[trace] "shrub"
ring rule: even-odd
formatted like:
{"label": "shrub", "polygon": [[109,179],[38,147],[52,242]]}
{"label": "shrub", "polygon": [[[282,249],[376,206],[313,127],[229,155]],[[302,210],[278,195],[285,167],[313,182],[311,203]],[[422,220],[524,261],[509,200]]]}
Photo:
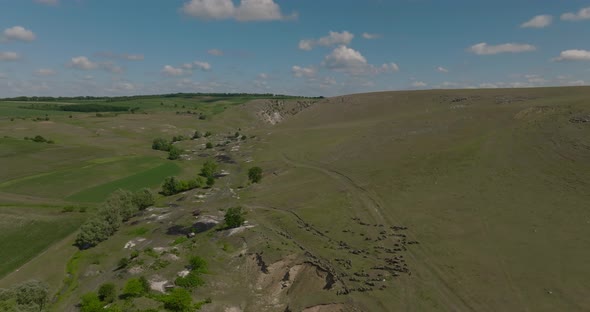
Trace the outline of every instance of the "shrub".
{"label": "shrub", "polygon": [[39,135],[35,136],[32,140],[35,142],[44,143],[48,141],[43,137]]}
{"label": "shrub", "polygon": [[194,256],[189,259],[189,264],[191,271],[201,273],[206,273],[207,271],[207,262],[202,258],[198,256]]}
{"label": "shrub", "polygon": [[213,148],[213,144],[211,142],[207,142],[206,145],[206,149],[212,149]]}
{"label": "shrub", "polygon": [[187,289],[193,289],[201,286],[205,284],[204,281],[197,272],[190,272],[189,274],[184,277],[179,277],[175,280],[175,284],[180,287]]}
{"label": "shrub", "polygon": [[98,292],[98,296],[100,300],[106,303],[111,303],[115,300],[117,296],[117,292],[116,287],[113,283],[105,283],[100,286]]}
{"label": "shrub", "polygon": [[235,132],[234,136],[235,138],[239,138],[240,137],[240,133],[239,132]]}
{"label": "shrub", "polygon": [[183,152],[183,150],[174,146],[172,146],[171,148],[170,146],[168,158],[170,160],[178,160]]}
{"label": "shrub", "polygon": [[80,312],[103,312],[104,303],[102,303],[96,293],[87,293],[81,297],[80,308]]}
{"label": "shrub", "polygon": [[262,177],[262,172],[263,172],[262,168],[258,167],[253,167],[248,170],[248,176],[249,180],[253,183],[258,183],[261,181]]}
{"label": "shrub", "polygon": [[133,194],[133,201],[134,203],[140,211],[145,209],[153,205],[154,205],[155,201],[154,195],[149,189],[145,188],[139,191],[138,191]]}
{"label": "shrub", "polygon": [[244,135],[242,135],[241,140],[243,140],[243,141],[247,139],[248,138]]}
{"label": "shrub", "polygon": [[125,258],[121,258],[118,262],[117,267],[118,271],[119,269],[123,269],[127,267],[130,263],[130,260],[128,258],[124,257]]}
{"label": "shrub", "polygon": [[63,207],[62,210],[63,213],[69,213],[74,211],[75,209],[75,207],[73,206],[65,206],[67,207]]}
{"label": "shrub", "polygon": [[171,144],[171,143],[166,140],[162,138],[156,138],[155,140],[154,138],[152,145],[152,149],[156,150],[165,151],[169,151],[172,145]]}
{"label": "shrub", "polygon": [[206,183],[208,187],[212,187],[215,185],[215,181],[216,182],[214,177],[208,177]]}
{"label": "shrub", "polygon": [[212,132],[208,131],[207,131],[204,136],[204,137],[208,137],[212,136]]}
{"label": "shrub", "polygon": [[236,228],[242,226],[245,220],[244,213],[241,207],[232,207],[227,210],[224,219],[226,227],[231,229],[232,228]]}
{"label": "shrub", "polygon": [[91,218],[87,221],[81,226],[80,231],[76,238],[75,243],[76,246],[81,249],[86,249],[95,246],[99,243],[107,239],[112,233],[112,227],[103,218],[95,217]]}
{"label": "shrub", "polygon": [[196,130],[194,133],[192,138],[194,139],[198,139],[202,137],[202,133],[200,131]]}
{"label": "shrub", "polygon": [[169,294],[165,296],[162,300],[164,304],[164,308],[170,311],[175,312],[188,312],[192,310],[192,299],[190,293],[186,290],[181,288],[177,288],[172,290]]}
{"label": "shrub", "polygon": [[207,178],[211,177],[215,177],[216,173],[217,175],[218,167],[219,167],[217,163],[216,162],[211,160],[207,160],[203,165],[201,169],[200,175]]}
{"label": "shrub", "polygon": [[128,280],[124,287],[122,295],[123,298],[131,298],[140,297],[147,293],[149,290],[149,283],[146,284],[148,284],[148,288],[146,290],[146,286],[144,281],[143,283],[140,278],[136,279],[132,279]]}

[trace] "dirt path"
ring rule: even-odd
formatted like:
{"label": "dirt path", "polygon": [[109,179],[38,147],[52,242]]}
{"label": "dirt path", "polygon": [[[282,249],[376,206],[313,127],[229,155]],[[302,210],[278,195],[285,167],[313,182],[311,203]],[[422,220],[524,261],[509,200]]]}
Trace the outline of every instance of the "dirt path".
{"label": "dirt path", "polygon": [[[338,181],[349,189],[349,190],[360,203],[360,207],[365,209],[368,214],[363,217],[371,216],[372,222],[386,222],[388,226],[394,224],[391,219],[382,214],[383,206],[378,198],[368,190],[360,185],[349,176],[334,169],[325,167],[319,164],[308,161],[304,163],[295,161],[291,159],[286,155],[282,154],[283,160],[291,166],[310,169],[321,172]],[[445,279],[445,275],[433,262],[428,256],[431,253],[421,244],[409,250],[408,254],[415,263],[421,263],[428,273],[432,276],[431,280],[436,282],[438,286],[436,290],[440,293],[440,297],[446,300],[444,304],[449,310],[456,311],[476,311],[477,309],[469,304],[457,291],[453,289]],[[407,233],[417,238],[419,236],[409,230]],[[403,292],[407,295],[407,290]]]}

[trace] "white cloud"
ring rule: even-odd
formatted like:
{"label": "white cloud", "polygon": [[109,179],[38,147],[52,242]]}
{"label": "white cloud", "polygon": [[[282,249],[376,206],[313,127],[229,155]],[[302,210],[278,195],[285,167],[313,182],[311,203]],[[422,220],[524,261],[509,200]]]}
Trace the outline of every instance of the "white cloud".
{"label": "white cloud", "polygon": [[182,65],[182,68],[189,70],[197,69],[199,70],[208,71],[211,69],[211,65],[208,63],[206,62],[197,61],[190,63],[186,63]]}
{"label": "white cloud", "polygon": [[302,78],[302,77],[309,78],[315,77],[317,72],[315,68],[311,67],[307,67],[293,66],[292,68],[292,72],[295,77]]}
{"label": "white cloud", "polygon": [[264,73],[260,73],[258,76],[259,79],[265,80],[269,78],[268,74]]}
{"label": "white cloud", "polygon": [[447,73],[450,71],[444,67],[440,66],[436,68],[437,71],[443,73]]}
{"label": "white cloud", "polygon": [[416,81],[411,84],[411,86],[414,88],[423,88],[427,86],[428,86],[428,84],[424,82],[420,81]]}
{"label": "white cloud", "polygon": [[59,4],[59,0],[36,0],[34,1],[41,4],[50,5],[55,5]]}
{"label": "white cloud", "polygon": [[318,46],[322,46],[326,47],[338,45],[348,45],[354,39],[354,34],[347,31],[339,32],[330,31],[328,36],[322,37],[316,40],[312,40],[308,39],[299,41],[299,49],[308,51],[313,49],[313,47]]}
{"label": "white cloud", "polygon": [[365,39],[371,40],[373,39],[377,39],[383,37],[379,34],[375,34],[367,33],[366,32],[362,34],[362,37]]}
{"label": "white cloud", "polygon": [[32,41],[36,39],[36,35],[30,30],[23,28],[25,27],[19,26],[13,26],[15,27],[8,28],[4,30],[3,34],[3,38],[6,40],[13,41],[11,40],[18,41]]}
{"label": "white cloud", "polygon": [[185,76],[192,75],[194,70],[198,70],[207,71],[211,70],[212,66],[206,62],[196,61],[191,63],[186,63],[178,67],[174,67],[170,65],[165,65],[161,72],[165,75],[170,76]]}
{"label": "white cloud", "polygon": [[590,61],[590,51],[573,49],[574,50],[566,50],[561,52],[559,57],[554,58],[553,60],[556,61]]}
{"label": "white cloud", "polygon": [[366,59],[360,52],[342,45],[333,50],[330,54],[326,56],[322,64],[326,67],[330,69],[347,71],[350,70],[354,71],[361,70],[367,66],[368,64]]}
{"label": "white cloud", "polygon": [[588,84],[583,80],[574,80],[576,81],[572,81],[566,82],[566,85],[571,86],[583,86]]}
{"label": "white cloud", "polygon": [[98,68],[98,64],[91,61],[86,57],[84,56],[79,56],[71,59],[70,63],[67,65],[70,67],[82,70],[92,70]]}
{"label": "white cloud", "polygon": [[544,28],[552,24],[553,18],[551,15],[537,15],[530,20],[520,25],[521,28]]}
{"label": "white cloud", "polygon": [[134,61],[139,61],[144,60],[144,55],[140,54],[124,54],[120,56],[125,60]]}
{"label": "white cloud", "polygon": [[185,3],[182,9],[185,14],[204,20],[212,20],[233,19],[244,22],[251,21],[267,21],[284,20],[296,18],[296,13],[289,16],[282,15],[279,5],[273,0],[240,0],[240,3],[237,7],[232,0],[192,0]]}
{"label": "white cloud", "polygon": [[575,13],[571,12],[565,13],[561,15],[561,19],[567,21],[580,21],[590,19],[590,7],[580,9],[578,12]]}
{"label": "white cloud", "polygon": [[114,63],[112,62],[104,62],[99,64],[99,67],[104,70],[113,73],[120,73],[124,72],[123,68],[122,68]]}
{"label": "white cloud", "polygon": [[223,56],[224,54],[225,53],[221,50],[217,49],[211,49],[207,51],[208,53],[209,54],[215,56]]}
{"label": "white cloud", "polygon": [[355,75],[392,73],[399,71],[399,66],[395,63],[387,63],[377,66],[368,63],[367,59],[358,51],[342,45],[334,49],[331,53],[326,56],[321,64],[322,66],[335,71],[344,72]]}
{"label": "white cloud", "polygon": [[142,54],[117,54],[112,52],[107,51],[103,52],[99,52],[94,55],[101,58],[120,59],[130,61],[140,61],[144,60],[144,55]]}
{"label": "white cloud", "polygon": [[379,67],[375,67],[371,65],[369,65],[372,70],[372,72],[377,74],[384,73],[398,72],[399,70],[399,66],[395,63],[387,63],[383,64]]}
{"label": "white cloud", "polygon": [[165,65],[163,69],[162,68],[162,73],[169,76],[182,76],[187,74],[183,68],[177,68],[170,65]]}
{"label": "white cloud", "polygon": [[537,50],[535,46],[529,44],[525,44],[509,43],[497,45],[489,45],[484,42],[483,43],[479,43],[472,46],[467,49],[468,51],[478,55],[492,55],[502,53],[518,53],[534,51]]}
{"label": "white cloud", "polygon": [[0,52],[0,61],[15,61],[20,59],[21,57],[18,53],[14,52]]}
{"label": "white cloud", "polygon": [[56,73],[54,70],[45,68],[42,68],[36,71],[36,75],[41,76],[48,76],[55,75]]}

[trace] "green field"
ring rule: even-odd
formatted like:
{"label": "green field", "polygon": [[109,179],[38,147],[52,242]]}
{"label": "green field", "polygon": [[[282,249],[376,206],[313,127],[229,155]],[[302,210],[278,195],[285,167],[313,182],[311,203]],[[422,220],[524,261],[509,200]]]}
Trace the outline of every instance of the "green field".
{"label": "green field", "polygon": [[60,212],[62,208],[38,207],[21,207],[0,206],[0,278],[16,269],[26,262],[30,260],[50,246],[77,230],[80,225],[85,218],[84,214],[78,212],[74,212],[66,214]]}
{"label": "green field", "polygon": [[[0,119],[0,143],[0,159],[6,167],[0,173],[0,200],[5,222],[0,229],[6,248],[0,259],[10,259],[0,286],[36,277],[50,282],[53,291],[62,294],[52,307],[54,311],[76,311],[80,296],[111,280],[120,290],[128,279],[140,276],[164,282],[173,281],[192,255],[199,255],[210,263],[204,286],[192,292],[194,300],[211,297],[210,311],[226,311],[233,308],[245,311],[325,311],[585,311],[589,305],[589,218],[590,142],[590,87],[565,88],[409,91],[362,94],[323,99],[260,100],[258,96],[170,96],[83,101],[143,108],[137,113],[97,117],[93,114],[51,115],[51,122]],[[148,186],[156,192],[166,176],[194,179],[204,161],[215,159],[228,174],[218,178],[212,188],[199,188],[168,197],[158,195],[155,206],[131,219],[115,235],[91,249],[75,253],[66,237],[113,191],[120,188],[134,191]],[[213,132],[213,136],[176,143],[186,151],[182,160],[169,161],[165,152],[151,150],[151,142],[155,137],[192,136],[195,130]],[[199,223],[201,219],[222,221],[228,208],[237,206],[244,207],[248,226],[234,231]],[[23,258],[17,249],[27,233],[41,238]],[[155,301],[143,298],[115,303],[132,305],[136,308],[161,308]],[[265,170],[261,184],[248,183],[247,170],[256,165]],[[65,205],[89,205],[88,213],[58,213]],[[38,144],[21,138],[38,134],[56,140],[56,144]],[[128,268],[116,270],[120,258],[128,258],[137,251]],[[263,114],[281,114],[282,123],[270,124]],[[43,270],[43,263],[51,263],[51,270]],[[194,239],[185,235],[194,230]]]}
{"label": "green field", "polygon": [[86,202],[101,202],[113,192],[118,189],[126,189],[132,191],[136,191],[145,188],[157,188],[166,177],[178,175],[181,171],[179,166],[170,162],[171,163],[166,163],[139,173],[84,190],[67,197],[66,199],[73,201]]}

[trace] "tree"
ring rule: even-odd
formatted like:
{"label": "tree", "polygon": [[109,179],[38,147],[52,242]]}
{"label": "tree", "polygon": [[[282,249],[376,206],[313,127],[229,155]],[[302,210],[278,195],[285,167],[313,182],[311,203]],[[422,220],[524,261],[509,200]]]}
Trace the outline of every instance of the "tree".
{"label": "tree", "polygon": [[213,187],[215,185],[215,181],[216,182],[214,177],[208,177],[206,183],[209,188]]}
{"label": "tree", "polygon": [[80,312],[104,312],[104,308],[103,310],[104,305],[100,300],[97,294],[91,292],[86,294],[81,297],[80,308]]}
{"label": "tree", "polygon": [[200,131],[196,130],[193,135],[193,139],[198,139],[202,137],[202,133]]}
{"label": "tree", "polygon": [[125,298],[141,297],[143,295],[147,292],[142,282],[138,279],[133,278],[133,279],[128,280],[124,287],[122,295]]}
{"label": "tree", "polygon": [[23,283],[15,287],[15,295],[17,304],[23,306],[34,306],[36,311],[42,311],[47,303],[49,290],[47,285],[45,283],[35,280],[31,280]]}
{"label": "tree", "polygon": [[81,226],[80,231],[76,237],[75,244],[78,248],[82,249],[86,249],[95,246],[99,243],[107,239],[112,233],[112,227],[102,218],[98,217],[94,217],[89,219]]}
{"label": "tree", "polygon": [[263,172],[262,168],[258,167],[253,167],[248,170],[248,174],[249,180],[253,183],[258,183],[261,181],[262,177],[262,172]]}
{"label": "tree", "polygon": [[213,144],[211,142],[207,142],[206,145],[206,149],[212,149],[213,148]]}
{"label": "tree", "polygon": [[214,178],[218,171],[218,165],[215,161],[211,160],[207,160],[203,165],[201,169],[201,176],[205,177],[207,178],[212,177]]}
{"label": "tree", "polygon": [[154,195],[149,189],[145,188],[139,191],[138,191],[133,194],[133,201],[135,205],[140,211],[145,209],[153,205],[154,205],[155,201]]}
{"label": "tree", "polygon": [[174,195],[178,192],[177,190],[178,182],[175,177],[166,177],[162,186],[162,194],[166,196]]}
{"label": "tree", "polygon": [[235,132],[234,136],[235,138],[239,138],[240,137],[240,133],[239,132]]}
{"label": "tree", "polygon": [[108,197],[103,207],[108,210],[108,209],[112,209],[114,214],[117,210],[122,220],[123,221],[127,221],[132,217],[139,211],[139,207],[136,203],[134,194],[131,192],[126,190],[118,189]]}
{"label": "tree", "polygon": [[192,299],[190,294],[187,290],[180,288],[174,288],[163,300],[165,309],[175,312],[186,312],[191,311],[192,305]]}
{"label": "tree", "polygon": [[172,146],[169,150],[168,160],[178,160],[183,152],[183,150],[174,146]]}
{"label": "tree", "polygon": [[117,296],[117,292],[115,284],[111,283],[105,283],[100,286],[98,292],[98,296],[101,301],[107,303],[111,303],[115,300]]}
{"label": "tree", "polygon": [[165,151],[169,151],[171,146],[171,143],[166,140],[162,138],[157,138],[153,140],[152,145],[152,149],[156,150]]}
{"label": "tree", "polygon": [[241,207],[233,207],[228,209],[224,217],[226,227],[231,229],[232,228],[236,228],[242,226],[245,220],[244,216],[245,214],[242,209]]}

